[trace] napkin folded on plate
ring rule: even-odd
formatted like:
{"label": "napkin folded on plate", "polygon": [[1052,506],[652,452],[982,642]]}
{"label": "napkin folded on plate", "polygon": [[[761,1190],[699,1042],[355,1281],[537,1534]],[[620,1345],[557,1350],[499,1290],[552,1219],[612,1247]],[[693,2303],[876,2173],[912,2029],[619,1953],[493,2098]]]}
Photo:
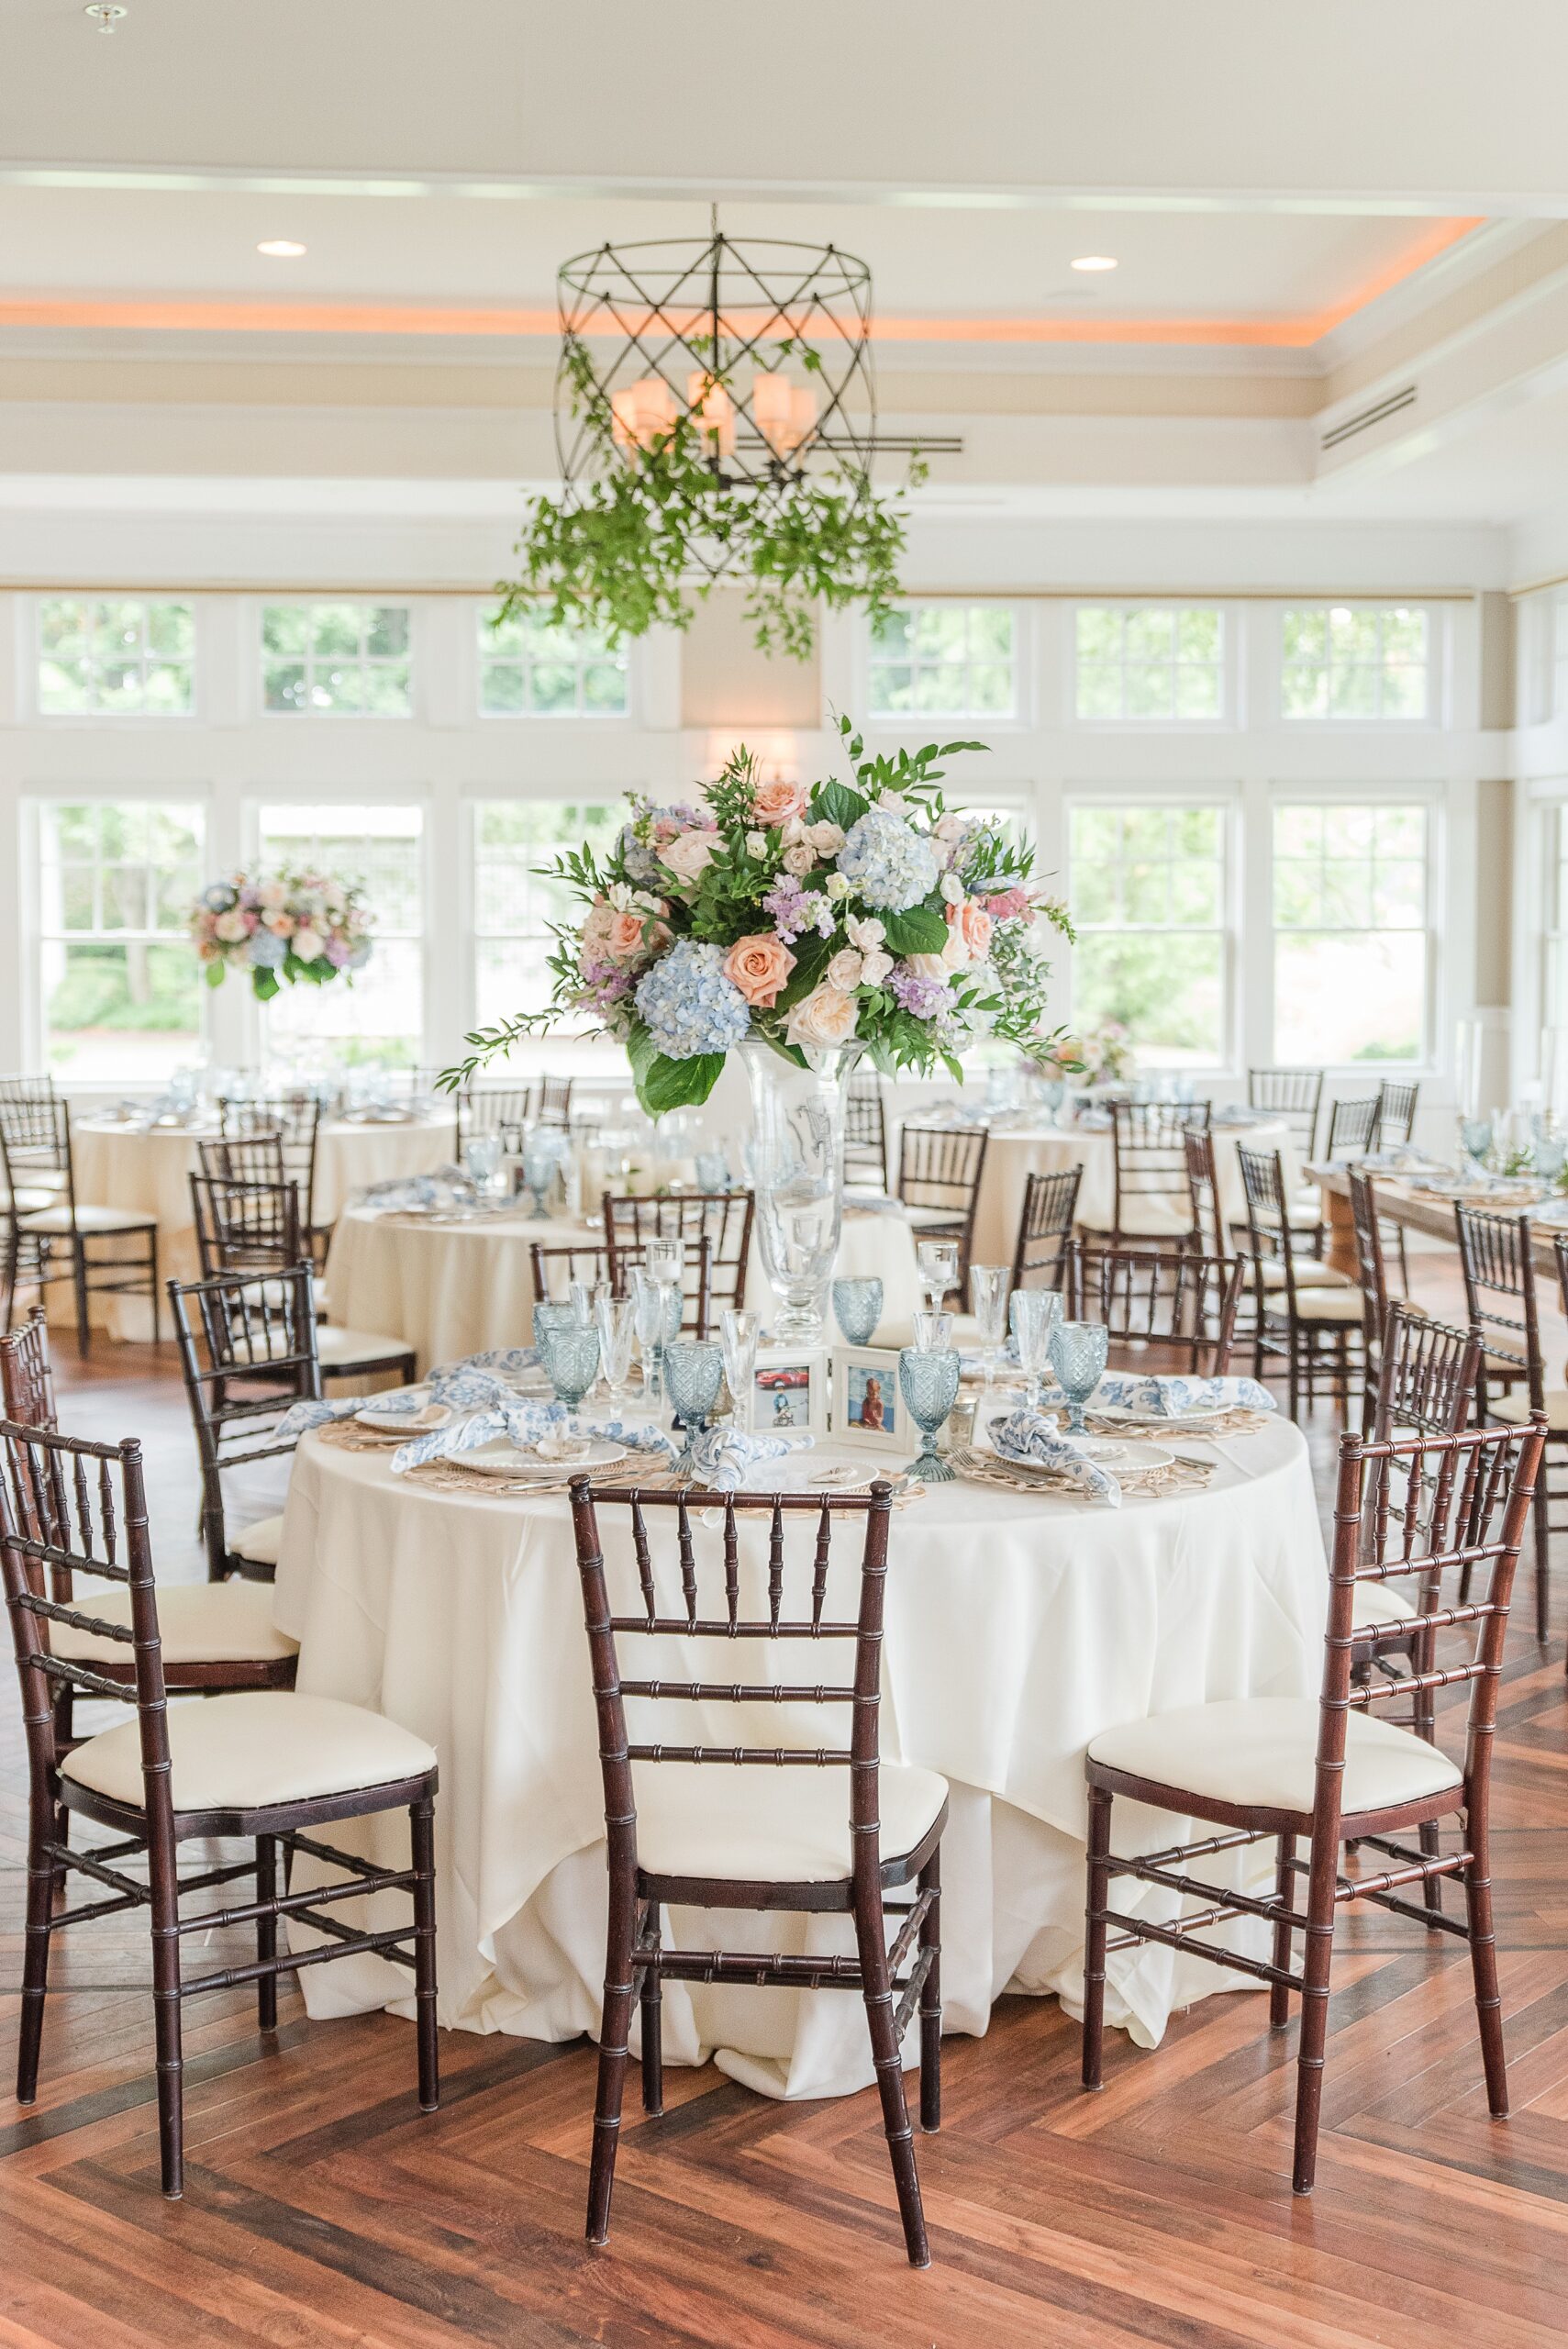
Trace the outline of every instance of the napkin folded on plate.
{"label": "napkin folded on plate", "polygon": [[994,1449],[1001,1458],[1045,1467],[1076,1484],[1090,1499],[1115,1508],[1121,1505],[1122,1492],[1115,1476],[1091,1460],[1058,1433],[1053,1421],[1028,1408],[991,1419],[987,1430]]}
{"label": "napkin folded on plate", "polygon": [[389,1419],[417,1416],[430,1402],[444,1404],[455,1411],[482,1408],[514,1399],[515,1391],[501,1372],[503,1368],[517,1373],[537,1365],[540,1358],[536,1348],[517,1348],[484,1353],[436,1369],[419,1386],[335,1400],[305,1400],[292,1405],[273,1432],[283,1441],[373,1407],[377,1416]]}
{"label": "napkin folded on plate", "polygon": [[904,1203],[895,1197],[846,1187],[841,1194],[843,1212],[852,1215],[859,1214],[901,1218],[905,1217],[906,1212]]}
{"label": "napkin folded on plate", "polygon": [[474,1182],[461,1166],[447,1163],[429,1174],[391,1178],[369,1186],[356,1194],[355,1204],[391,1208],[446,1207],[476,1203],[478,1193]]}
{"label": "napkin folded on plate", "polygon": [[583,1419],[563,1403],[528,1400],[509,1394],[470,1418],[404,1443],[392,1454],[391,1470],[396,1475],[435,1460],[453,1457],[505,1437],[522,1449],[533,1448],[542,1437],[552,1434],[573,1434],[603,1439],[651,1457],[662,1466],[674,1459],[673,1446],[662,1431],[652,1425]]}
{"label": "napkin folded on plate", "polygon": [[738,1491],[752,1468],[795,1452],[811,1449],[815,1439],[809,1434],[753,1433],[728,1427],[713,1427],[695,1437],[693,1449],[696,1481],[713,1491],[728,1492]]}
{"label": "napkin folded on plate", "polygon": [[[1262,1384],[1246,1376],[1202,1377],[1180,1374],[1143,1375],[1107,1373],[1084,1408],[1090,1410],[1106,1407],[1129,1409],[1152,1418],[1179,1419],[1195,1411],[1242,1409],[1272,1413],[1277,1408],[1274,1398]],[[1068,1408],[1068,1398],[1057,1389],[1043,1388],[1040,1407],[1050,1411]]]}

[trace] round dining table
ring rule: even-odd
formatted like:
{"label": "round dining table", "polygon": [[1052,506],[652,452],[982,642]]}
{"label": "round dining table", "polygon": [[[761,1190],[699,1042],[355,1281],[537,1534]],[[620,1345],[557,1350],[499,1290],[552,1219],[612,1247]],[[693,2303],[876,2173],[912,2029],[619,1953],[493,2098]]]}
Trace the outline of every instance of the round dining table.
{"label": "round dining table", "polygon": [[[944,2027],[978,2035],[1003,1992],[1055,1993],[1075,2012],[1082,1994],[1086,1742],[1104,1728],[1199,1700],[1309,1695],[1318,1682],[1327,1571],[1306,1445],[1298,1429],[1279,1418],[1254,1433],[1180,1447],[1214,1464],[1207,1485],[1107,1508],[1057,1492],[1018,1491],[966,1479],[927,1487],[891,1519],[880,1719],[883,1757],[941,1772],[952,1789],[942,1857]],[[437,1828],[439,2014],[444,2025],[559,2042],[599,2030],[606,1898],[603,1798],[581,1586],[564,1492],[499,1494],[446,1466],[396,1475],[385,1453],[346,1448],[329,1429],[302,1440],[291,1479],[274,1597],[277,1622],[300,1642],[299,1688],[374,1708],[430,1742],[440,1758]],[[860,1998],[829,1989],[800,1994],[667,1982],[662,2008],[666,2062],[707,2060],[762,2093],[802,2099],[856,2091],[873,2076]],[[1142,2043],[1157,2043],[1173,2009],[1249,1979],[1150,1942],[1111,1955],[1106,2015]],[[673,1912],[667,1932],[687,1945],[848,1954],[850,1920]],[[311,2012],[413,2011],[407,1976],[371,1955],[301,1975]],[[706,1701],[683,1708],[682,1738],[773,1744],[790,1736],[769,1706],[765,1729],[731,1703],[710,1723]],[[809,1487],[835,1460],[888,1475],[887,1459],[830,1439],[752,1479]],[[599,1515],[614,1605],[636,1606],[636,1568],[624,1510],[604,1505]],[[834,1539],[826,1613],[843,1621],[857,1610],[859,1541],[845,1520]],[[768,1519],[741,1520],[742,1608],[766,1588]],[[1273,1856],[1269,1846],[1214,1856],[1215,1882],[1268,1888]],[[341,1831],[359,1851],[395,1865],[406,1824],[393,1815]],[[1182,1840],[1178,1823],[1125,1806],[1120,1835],[1144,1851]],[[790,1520],[785,1572],[807,1580],[816,1512]],[[700,1574],[713,1574],[722,1537],[716,1510],[695,1520]],[[674,1575],[673,1525],[651,1511],[656,1575]],[[1118,1894],[1173,1916],[1173,1897],[1126,1881]],[[1228,1946],[1259,1955],[1261,1927],[1243,1920]],[[377,1923],[396,1924],[395,1896],[378,1896]],[[747,1677],[795,1673],[751,1656]],[[687,1676],[705,1676],[700,1657],[677,1642]]]}
{"label": "round dining table", "polygon": [[[144,1212],[157,1222],[160,1277],[195,1278],[199,1271],[188,1178],[199,1170],[198,1143],[217,1137],[217,1123],[141,1125],[85,1118],[72,1122],[72,1152],[77,1197],[84,1202]],[[350,1116],[322,1121],[317,1131],[313,1208],[315,1220],[323,1225],[338,1219],[350,1199],[377,1181],[426,1174],[455,1156],[454,1112],[449,1108],[396,1119]],[[101,1317],[111,1336],[124,1338],[150,1336],[150,1309],[146,1298],[108,1296],[94,1299],[95,1323]],[[384,1325],[361,1320],[353,1327],[380,1330]],[[69,1297],[68,1281],[59,1292]]]}
{"label": "round dining table", "polygon": [[[528,1344],[532,1338],[533,1296],[531,1249],[603,1249],[604,1228],[573,1219],[535,1216],[525,1200],[508,1210],[389,1208],[369,1201],[348,1208],[338,1219],[325,1273],[334,1317],[351,1328],[371,1328],[402,1339],[415,1349],[419,1372],[482,1351]],[[912,1226],[892,1202],[875,1209],[846,1200],[836,1275],[881,1277],[890,1307],[914,1294],[916,1268]],[[776,1308],[753,1229],[744,1294],[746,1305],[767,1320]]]}

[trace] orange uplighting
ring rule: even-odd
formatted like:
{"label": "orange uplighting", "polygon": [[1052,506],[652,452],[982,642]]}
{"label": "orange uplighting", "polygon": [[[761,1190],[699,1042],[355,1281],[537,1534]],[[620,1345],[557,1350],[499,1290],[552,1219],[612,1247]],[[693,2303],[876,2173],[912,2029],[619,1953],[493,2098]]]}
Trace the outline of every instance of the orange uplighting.
{"label": "orange uplighting", "polygon": [[[0,326],[210,333],[333,334],[456,338],[556,338],[561,323],[554,308],[469,308],[353,304],[118,299],[28,295],[0,297]],[[1118,344],[1307,348],[1483,225],[1479,217],[1433,221],[1407,249],[1341,303],[1307,315],[1256,318],[1086,317],[880,316],[871,322],[871,337],[876,341],[981,344]],[[766,319],[739,313],[722,325],[742,339]],[[594,328],[595,339],[609,340],[627,330],[608,325]],[[650,322],[632,320],[629,326],[642,331]]]}

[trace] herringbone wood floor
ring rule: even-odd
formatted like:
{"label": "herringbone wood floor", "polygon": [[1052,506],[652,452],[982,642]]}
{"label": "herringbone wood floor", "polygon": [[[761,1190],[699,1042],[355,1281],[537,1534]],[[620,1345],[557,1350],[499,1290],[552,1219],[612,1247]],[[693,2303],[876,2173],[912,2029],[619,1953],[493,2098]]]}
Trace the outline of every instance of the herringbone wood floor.
{"label": "herringbone wood floor", "polygon": [[[1287,2190],[1294,2032],[1271,2038],[1259,1995],[1218,1996],[1176,2021],[1159,2051],[1138,2051],[1113,2033],[1104,2094],[1079,2093],[1076,2032],[1051,2001],[1004,2000],[984,2040],[947,2041],[944,2131],[917,2143],[936,2265],[917,2277],[904,2266],[874,2099],[789,2108],[751,2096],[711,2070],[669,2074],[665,2119],[645,2124],[629,2096],[610,2250],[589,2254],[581,2240],[595,2062],[591,2048],[446,2035],[443,2110],[417,2115],[411,2029],[385,2016],[309,2025],[288,1992],[276,2040],[261,2041],[248,1994],[219,1994],[187,2010],[187,2199],[172,2207],[158,2195],[146,1929],[114,1919],[59,1945],[37,2108],[0,2107],[0,2342],[105,2349],[144,2343],[387,2344],[695,2344],[1092,2349],[1360,2344],[1418,2337],[1427,2349],[1544,2349],[1563,2340],[1568,2219],[1568,1738],[1560,1607],[1551,1653],[1515,1632],[1500,1725],[1496,1851],[1512,2121],[1486,2117],[1463,1945],[1369,1911],[1341,1932],[1317,2196],[1301,2204]],[[165,1571],[192,1571],[190,1437],[168,1365],[108,1348],[89,1378],[68,1371],[62,1406],[73,1428],[147,1439]],[[14,2059],[25,1802],[16,1703],[4,1698],[0,1789],[4,2067]]]}

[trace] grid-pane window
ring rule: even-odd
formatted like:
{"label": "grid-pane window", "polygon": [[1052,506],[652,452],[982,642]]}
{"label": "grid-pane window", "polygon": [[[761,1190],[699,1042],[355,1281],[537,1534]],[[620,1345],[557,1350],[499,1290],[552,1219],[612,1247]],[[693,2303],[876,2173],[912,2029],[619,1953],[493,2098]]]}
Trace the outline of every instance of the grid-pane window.
{"label": "grid-pane window", "polygon": [[1224,613],[1214,607],[1081,607],[1075,614],[1075,707],[1080,721],[1194,723],[1217,722],[1224,716]]}
{"label": "grid-pane window", "polygon": [[417,1064],[423,1058],[423,817],[420,808],[406,807],[273,805],[260,811],[258,863],[263,871],[304,869],[360,885],[373,926],[373,949],[364,967],[322,985],[299,984],[283,988],[261,1014],[266,1058],[305,1074],[334,1063]]}
{"label": "grid-pane window", "polygon": [[1217,805],[1078,805],[1071,810],[1069,896],[1079,937],[1072,959],[1073,1022],[1078,1027],[1113,1019],[1129,1028],[1142,1060],[1168,1066],[1215,1065],[1226,1058],[1227,811]]}
{"label": "grid-pane window", "polygon": [[873,628],[869,666],[869,712],[873,718],[1012,718],[1017,712],[1015,613],[1006,606],[987,604],[970,607],[946,603],[904,607],[891,613]]}
{"label": "grid-pane window", "polygon": [[1427,718],[1430,705],[1430,629],[1429,612],[1411,607],[1323,606],[1287,608],[1283,615],[1282,716],[1288,720],[1337,720],[1353,722],[1418,721]]}
{"label": "grid-pane window", "polygon": [[410,615],[406,606],[323,602],[268,605],[262,610],[261,638],[263,704],[268,712],[404,718],[411,715]]}
{"label": "grid-pane window", "polygon": [[553,628],[538,617],[525,613],[497,621],[483,611],[478,616],[480,707],[485,716],[624,717],[628,707],[627,655],[624,646],[612,650],[598,633]]}
{"label": "grid-pane window", "polygon": [[[1542,969],[1542,1025],[1568,1030],[1568,806],[1557,805],[1547,810],[1545,829],[1545,863],[1541,945]],[[1542,1074],[1551,1082],[1556,1072],[1543,1068]]]}
{"label": "grid-pane window", "polygon": [[552,993],[548,961],[556,945],[550,925],[581,922],[581,905],[563,885],[542,874],[562,851],[587,843],[601,853],[612,845],[624,816],[624,805],[550,800],[477,802],[473,807],[475,998],[478,1021],[488,1026],[514,1012],[544,1008]]}
{"label": "grid-pane window", "polygon": [[201,1055],[201,969],[187,934],[188,909],[202,883],[203,809],[186,802],[42,802],[38,810],[39,991],[48,1069],[73,1082],[155,1083]]}
{"label": "grid-pane window", "polygon": [[1317,1065],[1418,1060],[1426,1049],[1429,956],[1429,818],[1421,804],[1325,802],[1275,806],[1273,829],[1273,905],[1274,930],[1274,1056],[1279,1062]]}
{"label": "grid-pane window", "polygon": [[193,710],[194,618],[190,604],[145,600],[50,598],[38,605],[38,708],[44,716],[183,716]]}

